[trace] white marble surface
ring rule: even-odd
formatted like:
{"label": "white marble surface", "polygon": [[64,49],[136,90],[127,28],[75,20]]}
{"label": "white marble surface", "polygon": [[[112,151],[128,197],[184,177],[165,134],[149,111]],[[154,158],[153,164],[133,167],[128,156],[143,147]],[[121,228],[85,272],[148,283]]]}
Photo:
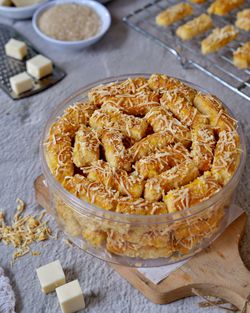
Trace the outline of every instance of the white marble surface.
{"label": "white marble surface", "polygon": [[[143,0],[116,0],[107,5],[112,14],[112,27],[106,36],[98,44],[84,51],[71,53],[56,50],[44,44],[42,40],[36,36],[29,21],[14,22],[1,18],[0,22],[11,24],[26,36],[41,52],[46,54],[67,72],[67,77],[57,85],[42,93],[20,101],[13,101],[4,93],[0,91],[0,208],[6,211],[8,219],[15,211],[15,199],[19,197],[25,200],[31,212],[39,212],[39,208],[34,206],[35,202],[33,186],[33,180],[41,173],[38,150],[38,144],[44,124],[56,104],[87,83],[112,75],[137,72],[162,72],[192,81],[203,86],[226,102],[243,124],[247,137],[248,147],[250,139],[250,103],[236,95],[203,74],[195,70],[184,70],[175,59],[162,48],[143,36],[127,28],[121,21],[121,17],[142,4]],[[86,307],[85,312],[96,313],[110,313],[177,312],[201,312],[197,305],[198,299],[194,298],[185,299],[165,306],[160,306],[152,304],[120,277],[105,263],[64,244],[61,235],[57,241],[51,240],[37,247],[43,254],[39,257],[33,257],[28,255],[17,261],[11,269],[9,265],[12,249],[0,244],[0,263],[9,277],[17,298],[17,313],[55,313],[60,312],[55,293],[46,296],[41,293],[39,284],[35,272],[35,268],[59,258],[65,270],[68,281],[78,278],[86,296]],[[248,160],[237,196],[237,201],[246,211],[250,207],[249,190],[250,165]],[[250,233],[248,230],[242,245],[242,255],[246,264],[250,267],[250,247],[247,243],[250,238]],[[220,312],[219,309],[210,309],[206,312]],[[51,226],[56,230],[56,225],[52,221]]]}

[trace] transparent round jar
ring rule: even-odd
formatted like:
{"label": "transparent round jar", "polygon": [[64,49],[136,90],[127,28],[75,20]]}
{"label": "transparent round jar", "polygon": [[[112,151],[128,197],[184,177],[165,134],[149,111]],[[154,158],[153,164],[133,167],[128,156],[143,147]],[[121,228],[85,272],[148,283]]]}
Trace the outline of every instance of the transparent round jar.
{"label": "transparent round jar", "polygon": [[[241,126],[239,125],[237,130],[240,137],[241,147],[241,154],[239,166],[228,184],[210,198],[196,205],[178,212],[158,215],[141,215],[123,214],[102,209],[80,199],[67,191],[52,175],[46,161],[45,143],[51,126],[63,113],[65,109],[78,101],[85,101],[89,90],[97,85],[126,80],[129,77],[143,76],[147,78],[151,75],[138,73],[140,74],[128,74],[116,77],[112,77],[98,81],[82,88],[57,106],[55,110],[51,115],[44,129],[40,146],[42,169],[49,192],[50,204],[50,212],[56,220],[59,226],[72,242],[91,255],[108,262],[134,267],[156,267],[171,264],[186,259],[205,248],[222,233],[227,225],[230,212],[233,208],[234,193],[239,181],[245,162],[245,142]],[[183,82],[196,89],[205,92],[201,87],[183,80]],[[232,112],[225,106],[229,113],[233,117]]]}

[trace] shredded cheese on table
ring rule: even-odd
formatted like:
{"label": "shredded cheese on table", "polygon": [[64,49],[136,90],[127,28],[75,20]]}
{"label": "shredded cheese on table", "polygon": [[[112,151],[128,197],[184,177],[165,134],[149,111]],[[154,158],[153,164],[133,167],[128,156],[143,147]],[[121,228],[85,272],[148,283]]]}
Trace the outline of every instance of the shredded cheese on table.
{"label": "shredded cheese on table", "polygon": [[43,221],[45,210],[38,216],[28,215],[24,215],[25,205],[21,199],[16,199],[17,205],[16,212],[12,220],[11,224],[7,224],[5,220],[5,216],[3,212],[0,212],[0,241],[7,245],[14,247],[14,252],[12,258],[11,265],[18,258],[30,253],[34,256],[40,255],[41,251],[34,251],[30,248],[32,244],[47,240],[52,236],[52,232],[49,226],[47,221]]}

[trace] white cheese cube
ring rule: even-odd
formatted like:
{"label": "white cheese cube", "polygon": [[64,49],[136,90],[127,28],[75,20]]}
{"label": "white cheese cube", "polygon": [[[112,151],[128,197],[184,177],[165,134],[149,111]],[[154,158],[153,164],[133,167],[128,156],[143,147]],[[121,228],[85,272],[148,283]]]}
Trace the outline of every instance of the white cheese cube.
{"label": "white cheese cube", "polygon": [[31,89],[32,89],[33,85],[31,77],[25,72],[20,73],[10,78],[10,84],[13,91],[18,95],[22,93]]}
{"label": "white cheese cube", "polygon": [[38,3],[42,0],[12,0],[12,1],[16,7],[19,7],[30,6]]}
{"label": "white cheese cube", "polygon": [[34,77],[38,79],[40,79],[52,73],[53,67],[51,60],[41,55],[38,55],[28,60],[26,63],[27,72]]}
{"label": "white cheese cube", "polygon": [[7,55],[14,58],[21,60],[27,55],[27,47],[25,43],[21,41],[11,38],[5,45],[5,51],[6,55]]}
{"label": "white cheese cube", "polygon": [[10,0],[0,0],[0,6],[11,6],[11,4],[12,4]]}
{"label": "white cheese cube", "polygon": [[56,289],[57,296],[63,313],[72,313],[80,310],[84,308],[85,308],[85,303],[82,291],[79,283],[78,280],[75,280],[62,286],[57,288]]}
{"label": "white cheese cube", "polygon": [[57,261],[52,262],[37,269],[36,268],[37,275],[41,285],[42,289],[43,292],[47,294],[53,291],[58,287],[64,284],[65,284],[65,275],[59,260],[55,260]]}

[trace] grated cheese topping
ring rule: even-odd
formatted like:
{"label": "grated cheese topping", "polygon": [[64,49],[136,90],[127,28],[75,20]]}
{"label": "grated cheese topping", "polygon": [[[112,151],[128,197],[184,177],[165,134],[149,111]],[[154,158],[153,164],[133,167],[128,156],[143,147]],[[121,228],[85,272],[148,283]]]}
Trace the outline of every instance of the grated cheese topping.
{"label": "grated cheese topping", "polygon": [[238,166],[240,151],[240,143],[236,128],[238,123],[228,114],[219,100],[214,96],[201,93],[176,79],[162,74],[153,74],[149,79],[138,77],[98,86],[89,91],[89,100],[69,107],[65,112],[52,126],[45,146],[47,161],[52,173],[65,188],[80,198],[106,210],[116,211],[126,214],[160,214],[175,210],[179,211],[199,201],[209,198],[223,186],[232,177]]}
{"label": "grated cheese topping", "polygon": [[6,245],[12,246],[14,248],[14,252],[12,258],[11,265],[18,258],[30,253],[34,256],[38,256],[42,253],[40,251],[36,251],[31,248],[32,244],[47,240],[52,236],[52,231],[48,225],[48,221],[43,221],[46,212],[44,211],[38,216],[34,216],[30,214],[24,216],[25,205],[23,201],[19,198],[15,201],[17,202],[16,212],[12,220],[11,224],[7,224],[5,220],[5,216],[3,212],[0,212],[0,242],[2,242]]}

